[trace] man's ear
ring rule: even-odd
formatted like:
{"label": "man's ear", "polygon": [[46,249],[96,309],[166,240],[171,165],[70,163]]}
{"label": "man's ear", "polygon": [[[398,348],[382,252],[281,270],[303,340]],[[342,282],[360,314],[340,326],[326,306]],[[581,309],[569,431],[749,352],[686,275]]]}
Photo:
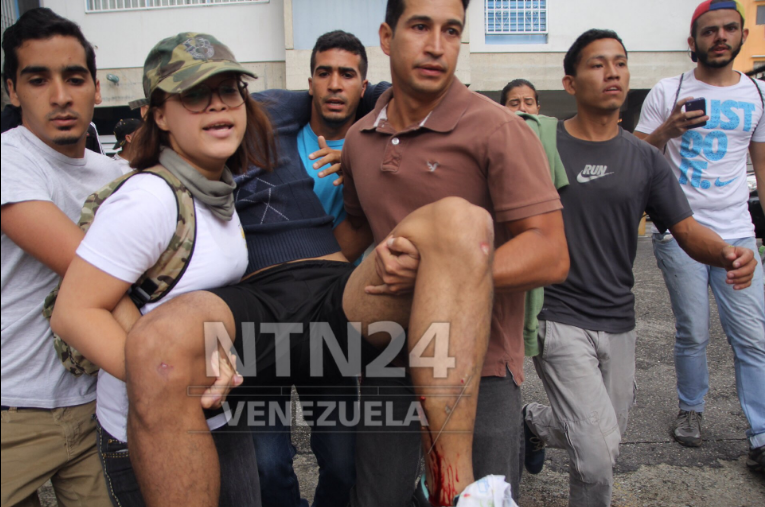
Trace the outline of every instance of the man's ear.
{"label": "man's ear", "polygon": [[361,95],[359,96],[363,97],[368,86],[368,80],[364,79],[363,83],[362,84]]}
{"label": "man's ear", "polygon": [[133,135],[132,133],[130,134],[126,134],[125,139],[127,144],[130,144],[132,141]]}
{"label": "man's ear", "polygon": [[576,92],[575,81],[573,76],[565,75],[562,80],[562,83],[565,90],[568,94],[574,96]]}
{"label": "man's ear", "polygon": [[100,82],[97,78],[95,81],[95,103],[96,105],[101,104],[102,100],[102,97],[100,89]]}
{"label": "man's ear", "polygon": [[10,99],[12,104],[16,107],[21,107],[21,105],[12,80],[9,77],[6,82],[8,93]]}
{"label": "man's ear", "polygon": [[742,44],[744,44],[745,43],[747,39],[749,34],[749,30],[748,28],[744,28],[742,35]]}
{"label": "man's ear", "polygon": [[309,77],[308,80],[308,92],[310,96],[313,96],[312,81],[312,77]]}
{"label": "man's ear", "polygon": [[386,23],[382,23],[379,29],[380,46],[383,52],[388,56],[390,56],[390,42],[393,36],[393,31],[391,27]]}
{"label": "man's ear", "polygon": [[696,46],[694,37],[690,36],[689,36],[687,40],[687,43],[689,48],[691,52],[695,52],[696,51],[695,44]]}

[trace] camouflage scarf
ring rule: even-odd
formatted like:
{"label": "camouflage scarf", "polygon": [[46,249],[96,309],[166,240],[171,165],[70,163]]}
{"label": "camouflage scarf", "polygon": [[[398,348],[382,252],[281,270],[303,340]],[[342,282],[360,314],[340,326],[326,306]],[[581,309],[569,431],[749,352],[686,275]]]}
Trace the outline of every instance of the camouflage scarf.
{"label": "camouflage scarf", "polygon": [[213,214],[219,219],[230,221],[235,210],[233,192],[236,186],[231,172],[226,166],[219,181],[212,181],[206,178],[171,149],[163,147],[159,159],[160,164],[166,168],[184,184],[194,198],[207,205]]}

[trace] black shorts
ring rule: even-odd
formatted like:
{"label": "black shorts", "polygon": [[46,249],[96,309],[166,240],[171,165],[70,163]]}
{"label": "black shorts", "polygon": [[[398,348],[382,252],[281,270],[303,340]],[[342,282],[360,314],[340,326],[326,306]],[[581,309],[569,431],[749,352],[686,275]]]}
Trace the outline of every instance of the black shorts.
{"label": "black shorts", "polygon": [[[249,364],[244,368],[245,387],[280,382],[287,379],[276,376],[276,335],[272,332],[263,332],[263,324],[296,324],[302,327],[302,332],[289,334],[289,358],[291,383],[298,384],[310,382],[310,368],[312,352],[310,348],[310,331],[312,323],[328,323],[346,358],[348,349],[347,320],[342,305],[345,287],[354,268],[351,263],[318,260],[292,263],[269,269],[234,285],[211,290],[227,304],[233,314],[236,326],[235,350],[246,364],[252,360],[252,343],[254,339],[256,375],[247,374],[247,370],[251,371]],[[340,371],[325,341],[322,347],[323,379],[340,376]]]}

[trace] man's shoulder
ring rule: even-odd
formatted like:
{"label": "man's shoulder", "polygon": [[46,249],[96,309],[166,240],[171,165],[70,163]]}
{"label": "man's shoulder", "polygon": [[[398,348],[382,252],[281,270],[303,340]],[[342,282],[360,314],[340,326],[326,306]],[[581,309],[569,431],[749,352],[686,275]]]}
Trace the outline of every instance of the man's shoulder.
{"label": "man's shoulder", "polygon": [[0,136],[0,147],[2,152],[1,157],[4,168],[15,165],[19,163],[33,163],[38,166],[38,161],[42,159],[42,153],[34,153],[34,145],[28,143],[23,131],[23,127],[19,126],[2,133]]}
{"label": "man's shoulder", "polygon": [[0,135],[0,142],[4,148],[5,147],[13,148],[18,145],[18,141],[22,135],[22,126],[17,126],[13,128],[3,132]]}
{"label": "man's shoulder", "polygon": [[468,90],[469,96],[468,108],[466,110],[466,114],[475,115],[479,115],[487,122],[491,125],[499,125],[505,123],[512,122],[525,123],[523,119],[495,101],[486,96],[472,90]]}
{"label": "man's shoulder", "polygon": [[680,84],[681,77],[685,83],[687,82],[689,77],[686,72],[661,79],[653,88],[659,88],[676,90]]}
{"label": "man's shoulder", "polygon": [[664,78],[657,82],[651,89],[645,100],[648,102],[653,101],[659,101],[666,100],[667,96],[673,100],[681,84],[681,76],[683,80],[683,88],[689,85],[688,80],[688,76],[684,74],[680,74]]}
{"label": "man's shoulder", "polygon": [[90,149],[85,151],[86,162],[87,166],[91,168],[103,169],[103,170],[111,172],[115,174],[115,178],[122,175],[121,164],[119,161],[109,156],[94,152]]}
{"label": "man's shoulder", "polygon": [[671,170],[668,162],[660,150],[646,141],[640,139],[629,132],[621,129],[620,136],[626,148],[633,151],[635,155],[628,158],[632,163],[640,165],[651,173],[656,173],[663,170]]}
{"label": "man's shoulder", "polygon": [[373,126],[376,119],[377,111],[372,110],[354,123],[349,129],[346,134],[344,148],[349,145],[353,148],[354,140],[359,137],[364,129],[367,129]]}
{"label": "man's shoulder", "polygon": [[620,138],[625,145],[630,148],[635,150],[643,156],[648,157],[663,157],[660,151],[654,146],[647,142],[642,140],[630,132],[620,128]]}
{"label": "man's shoulder", "polygon": [[519,132],[519,129],[527,129],[525,120],[488,97],[471,90],[467,90],[464,111],[455,124],[455,129],[451,133],[468,142],[478,142],[482,145],[491,141],[493,134],[500,132]]}
{"label": "man's shoulder", "polygon": [[252,97],[265,111],[277,132],[284,134],[299,130],[310,120],[311,108],[311,97],[307,91],[295,91],[279,89],[271,89],[263,91],[252,93]]}

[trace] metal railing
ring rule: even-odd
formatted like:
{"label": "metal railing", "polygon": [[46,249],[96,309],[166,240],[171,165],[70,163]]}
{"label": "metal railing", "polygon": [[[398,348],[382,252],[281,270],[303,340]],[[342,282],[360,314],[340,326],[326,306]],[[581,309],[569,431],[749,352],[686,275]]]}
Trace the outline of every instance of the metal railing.
{"label": "metal railing", "polygon": [[267,3],[271,0],[85,0],[86,13],[107,12],[116,12],[137,10],[158,9],[186,7],[239,4],[258,3]]}
{"label": "metal railing", "polygon": [[547,34],[547,0],[485,0],[485,34]]}

